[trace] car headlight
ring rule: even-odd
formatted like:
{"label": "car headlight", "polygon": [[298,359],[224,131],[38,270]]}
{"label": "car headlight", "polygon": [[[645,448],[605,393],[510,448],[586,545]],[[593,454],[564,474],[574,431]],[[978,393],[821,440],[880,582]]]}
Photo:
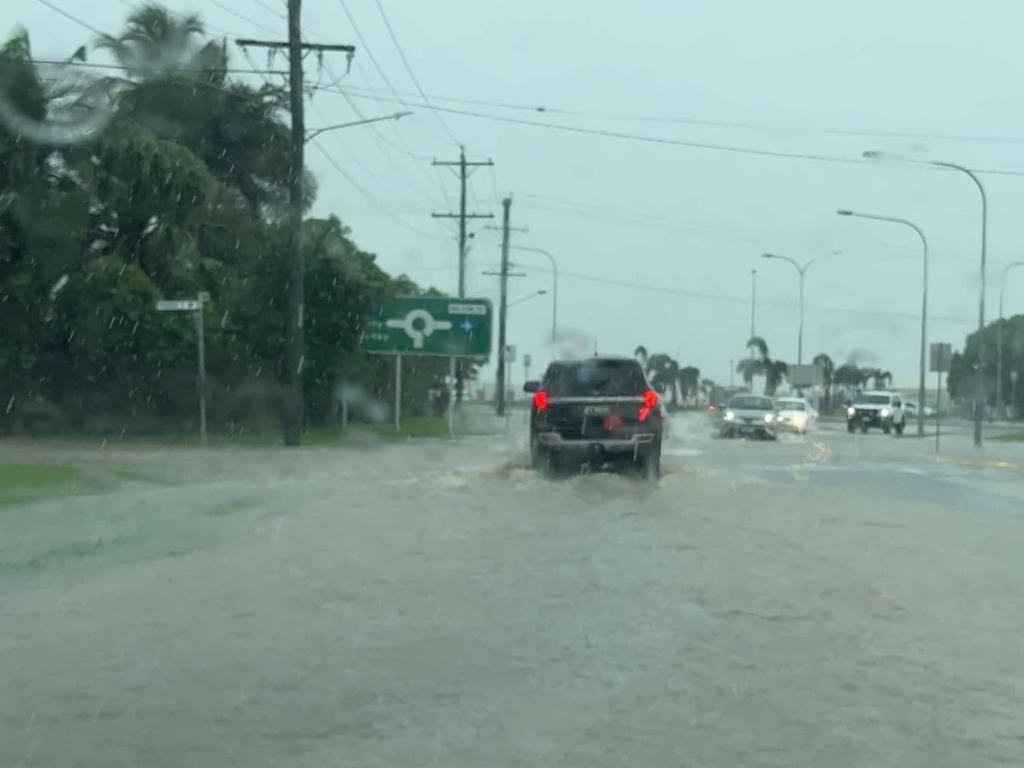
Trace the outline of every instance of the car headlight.
{"label": "car headlight", "polygon": [[851,417],[855,416],[856,412],[855,408],[851,406],[852,407],[848,407],[847,412],[849,417]]}
{"label": "car headlight", "polygon": [[773,414],[768,413],[770,414],[765,414],[764,419],[766,422],[770,423],[772,422],[774,418]]}
{"label": "car headlight", "polygon": [[891,412],[892,411],[888,408],[884,408],[880,410],[880,415],[882,418],[886,418],[890,416]]}
{"label": "car headlight", "polygon": [[735,413],[730,410],[727,410],[725,414],[724,419],[727,421],[731,421],[735,419]]}

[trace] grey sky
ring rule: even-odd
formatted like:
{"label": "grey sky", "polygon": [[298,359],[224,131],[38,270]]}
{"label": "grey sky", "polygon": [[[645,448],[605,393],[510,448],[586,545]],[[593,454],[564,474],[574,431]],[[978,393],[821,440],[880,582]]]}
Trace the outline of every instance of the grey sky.
{"label": "grey sky", "polygon": [[[961,343],[977,321],[980,209],[977,191],[965,175],[868,163],[846,164],[753,156],[566,133],[447,114],[442,118],[474,158],[494,158],[496,170],[481,169],[473,178],[471,207],[500,214],[496,194],[513,193],[513,223],[530,227],[513,242],[552,250],[565,273],[709,295],[705,298],[622,287],[566,276],[560,285],[560,323],[596,339],[602,352],[630,352],[639,342],[701,368],[704,375],[728,382],[730,358],[740,358],[749,328],[749,270],[759,269],[757,327],[776,357],[796,361],[797,278],[791,266],[759,259],[762,250],[787,254],[800,261],[842,250],[809,270],[805,358],[820,351],[892,369],[902,385],[916,380],[921,280],[920,249],[914,232],[892,225],[837,218],[836,207],[907,217],[922,225],[933,247],[930,339]],[[834,3],[817,0],[719,3],[666,0],[628,6],[579,0],[496,2],[383,0],[395,32],[423,88],[431,95],[532,105],[604,115],[590,118],[434,101],[439,106],[680,140],[858,159],[864,149],[876,148],[985,168],[1024,171],[1024,108],[1018,93],[1024,70],[1018,47],[1024,4],[916,0]],[[377,133],[364,126],[322,136],[321,144],[372,199],[356,189],[311,145],[307,157],[322,186],[317,213],[336,212],[385,268],[452,291],[456,282],[454,227],[428,217],[458,200],[456,179],[430,167],[430,158],[452,159],[458,150],[430,111],[414,106],[415,115]],[[383,100],[352,99],[366,116],[399,110],[348,21],[340,0],[304,0],[304,28],[309,38],[358,44],[353,72],[342,84],[378,90]],[[1024,254],[1024,223],[1015,215],[1024,177],[984,176],[990,202],[988,318],[996,315],[1000,266]],[[170,1],[172,11],[200,13],[214,35],[284,36],[283,0]],[[14,17],[30,30],[36,57],[65,56],[93,35],[34,0],[19,0]],[[399,92],[415,90],[372,0],[345,0],[371,51]],[[542,364],[549,358],[550,294],[511,309],[511,340]],[[102,30],[116,31],[132,3],[115,0],[50,0]],[[496,281],[479,273],[497,264],[499,234],[480,229],[470,260],[470,293],[496,297]],[[318,91],[306,114],[311,127],[355,118],[342,95]],[[511,298],[551,287],[544,257],[515,254],[530,275],[512,281]],[[622,119],[616,114],[757,124],[761,127],[733,128]],[[973,140],[837,135],[819,129],[977,137]],[[1024,269],[1008,282],[1007,313],[1024,312]],[[344,72],[343,56],[330,60],[335,75]],[[249,64],[234,50],[233,65]],[[309,80],[320,77],[311,58]]]}

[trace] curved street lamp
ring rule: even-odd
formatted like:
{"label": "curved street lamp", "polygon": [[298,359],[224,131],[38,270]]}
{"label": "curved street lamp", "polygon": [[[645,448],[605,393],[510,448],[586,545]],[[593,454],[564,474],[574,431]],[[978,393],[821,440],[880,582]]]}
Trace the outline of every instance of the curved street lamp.
{"label": "curved street lamp", "polygon": [[951,162],[918,160],[880,151],[865,151],[862,156],[868,159],[892,159],[914,164],[927,165],[959,171],[970,177],[977,187],[981,200],[981,241],[980,266],[981,280],[979,302],[978,345],[978,360],[975,389],[974,426],[974,445],[980,447],[982,443],[982,405],[984,401],[984,364],[985,360],[984,329],[986,277],[987,204],[987,197],[984,187],[976,174],[966,167]]}
{"label": "curved street lamp", "polygon": [[821,257],[816,257],[806,262],[802,265],[793,259],[787,256],[769,253],[763,253],[762,258],[769,259],[773,259],[785,261],[792,265],[797,271],[799,276],[799,307],[800,305],[798,340],[798,357],[797,364],[802,366],[803,333],[804,329],[804,296],[805,274],[808,268]]}
{"label": "curved street lamp", "polygon": [[928,244],[925,236],[920,227],[908,220],[896,217],[856,212],[848,210],[838,210],[837,214],[841,216],[854,217],[899,224],[912,228],[920,238],[923,246],[923,279],[922,300],[921,333],[919,359],[919,383],[917,420],[918,424],[918,436],[924,436],[924,420],[926,361],[927,318],[928,296]]}
{"label": "curved street lamp", "polygon": [[558,269],[556,261],[553,255],[548,251],[544,249],[533,247],[511,245],[510,247],[514,250],[536,253],[543,255],[551,262],[553,278],[552,289],[553,300],[552,311],[552,324],[551,337],[552,345],[557,341],[557,311],[558,289]]}

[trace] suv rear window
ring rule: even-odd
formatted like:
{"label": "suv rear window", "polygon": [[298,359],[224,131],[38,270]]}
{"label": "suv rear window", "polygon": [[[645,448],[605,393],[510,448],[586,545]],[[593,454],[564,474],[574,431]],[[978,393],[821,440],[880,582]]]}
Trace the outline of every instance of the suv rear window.
{"label": "suv rear window", "polygon": [[590,359],[585,361],[552,364],[545,373],[542,388],[553,396],[607,396],[611,397],[626,396],[641,396],[647,388],[647,383],[639,363],[631,360]]}

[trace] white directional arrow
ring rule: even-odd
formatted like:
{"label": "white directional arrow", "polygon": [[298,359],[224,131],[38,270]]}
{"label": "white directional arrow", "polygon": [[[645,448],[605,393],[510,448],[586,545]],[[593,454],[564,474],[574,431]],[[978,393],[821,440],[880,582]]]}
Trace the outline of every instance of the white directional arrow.
{"label": "white directional arrow", "polygon": [[[431,335],[438,330],[448,330],[452,329],[452,323],[446,320],[436,320],[426,309],[419,308],[411,310],[404,318],[393,318],[386,321],[387,327],[401,329],[411,338],[415,349],[421,349],[425,338]],[[420,320],[422,327],[416,327],[415,322]]]}

